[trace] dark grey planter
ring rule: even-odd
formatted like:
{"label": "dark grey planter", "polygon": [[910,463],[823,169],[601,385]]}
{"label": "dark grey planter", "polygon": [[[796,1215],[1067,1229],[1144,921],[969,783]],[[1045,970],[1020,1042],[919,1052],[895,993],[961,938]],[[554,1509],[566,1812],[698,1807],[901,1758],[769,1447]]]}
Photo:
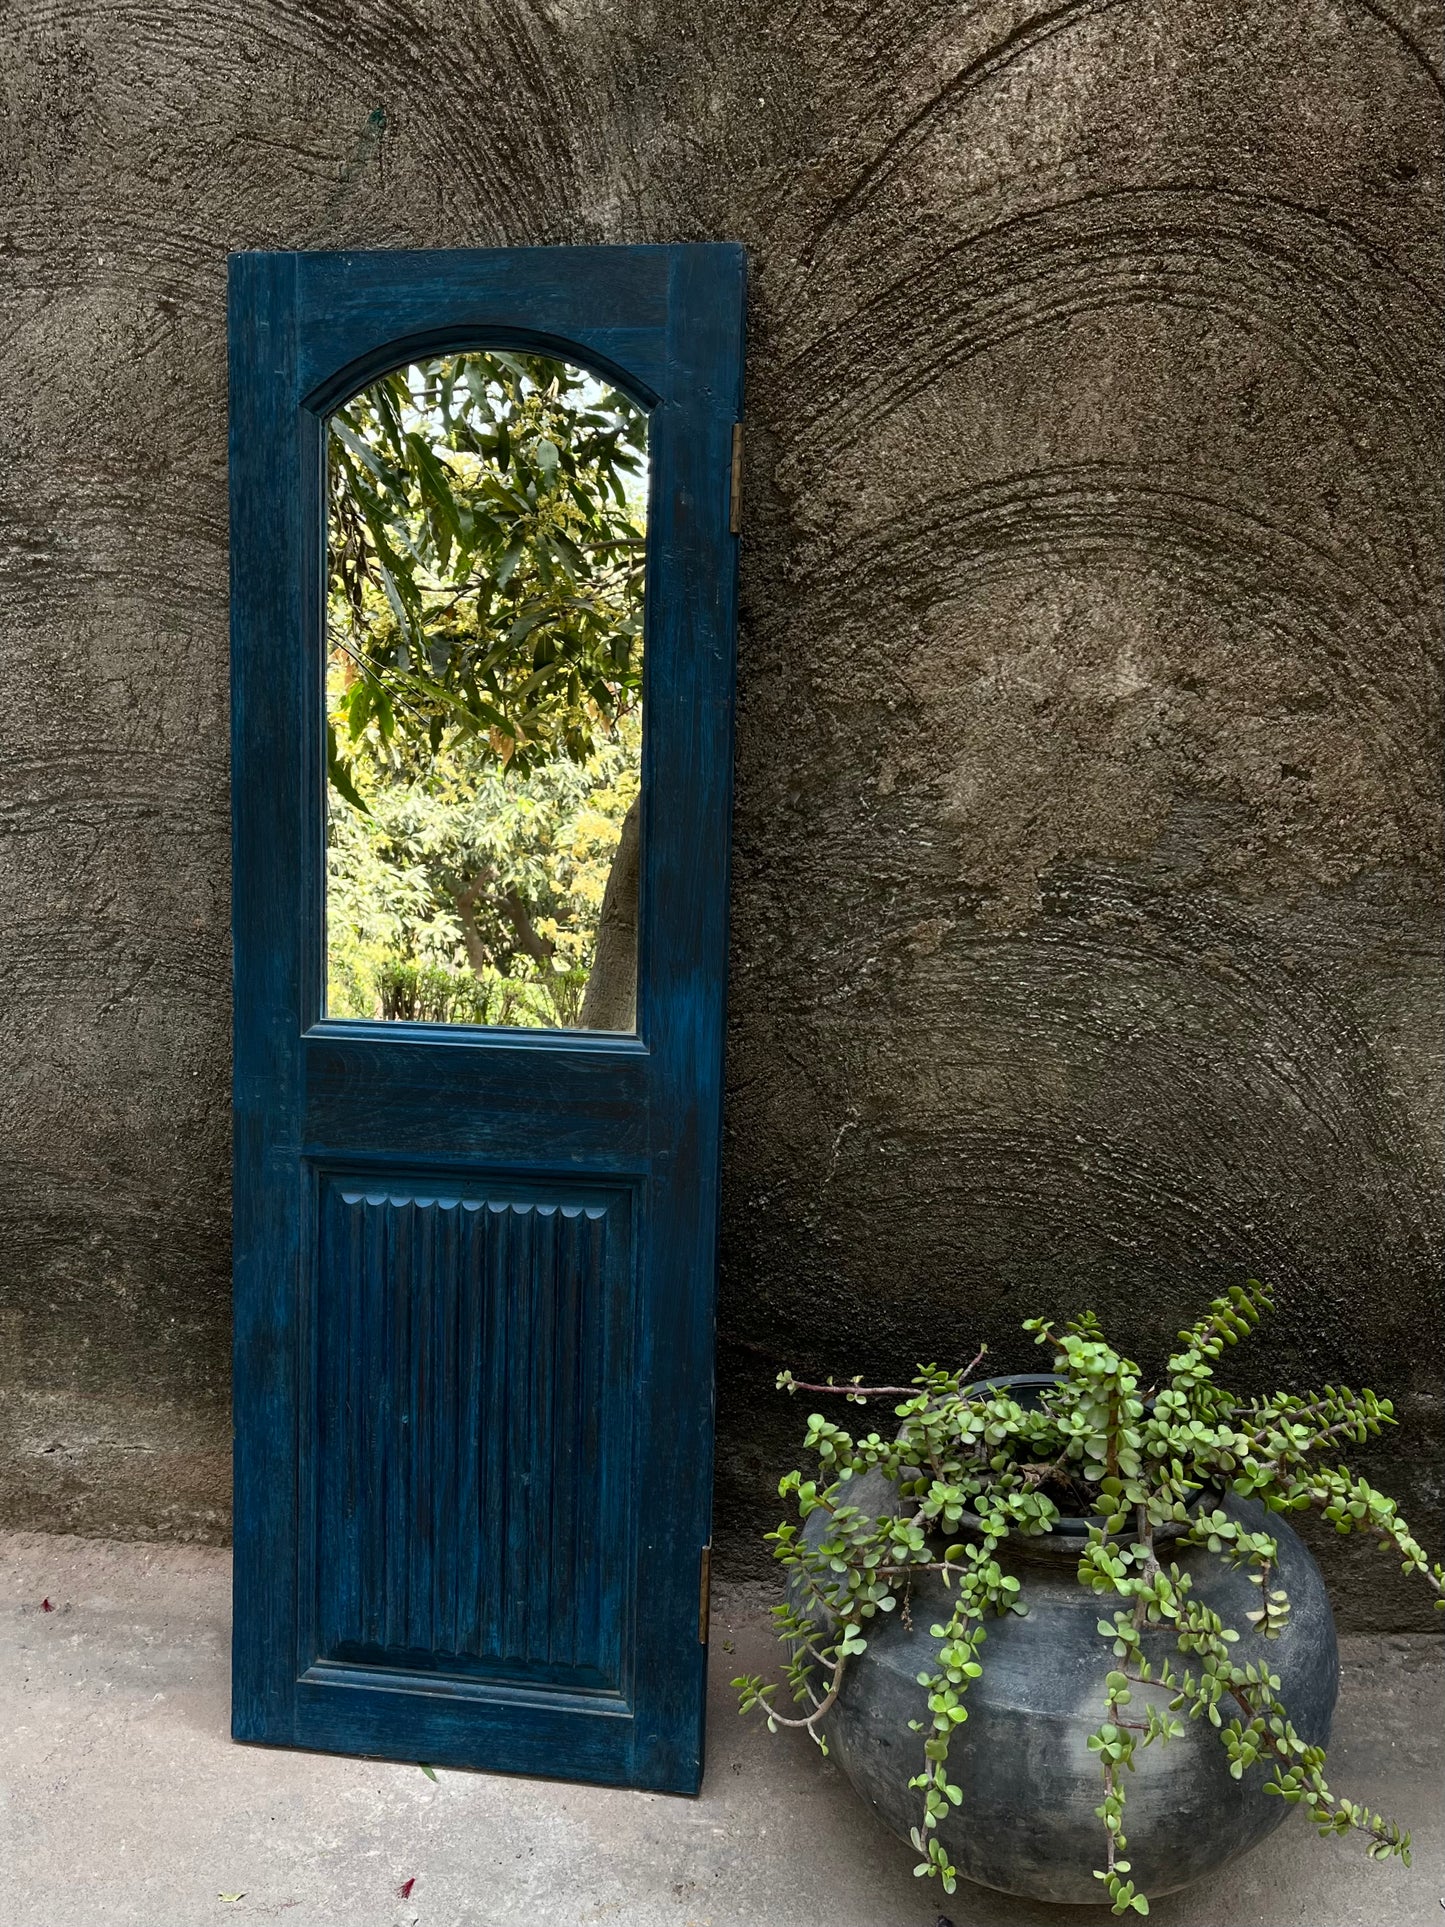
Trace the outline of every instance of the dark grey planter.
{"label": "dark grey planter", "polygon": [[[989,1619],[980,1658],[984,1671],[967,1692],[969,1718],[952,1739],[947,1772],[963,1791],[962,1804],[940,1826],[940,1838],[962,1878],[996,1890],[1060,1904],[1108,1904],[1103,1884],[1092,1876],[1104,1857],[1104,1830],[1094,1811],[1102,1797],[1101,1773],[1086,1740],[1104,1718],[1103,1677],[1114,1661],[1096,1625],[1115,1605],[1080,1586],[1075,1576],[1084,1524],[1039,1540],[1007,1542],[998,1561],[1019,1578],[1029,1612]],[[1269,1770],[1259,1763],[1236,1782],[1214,1728],[1204,1718],[1187,1723],[1184,1738],[1136,1750],[1136,1770],[1126,1779],[1129,1876],[1151,1898],[1185,1887],[1266,1838],[1293,1810],[1263,1789]],[[928,1629],[948,1614],[950,1596],[936,1575],[926,1575],[913,1589],[910,1630],[898,1612],[868,1623],[868,1651],[853,1662],[826,1728],[831,1756],[888,1827],[905,1839],[921,1818],[922,1795],[907,1785],[923,1764],[923,1734],[910,1731],[909,1721],[928,1717],[918,1673],[934,1670],[937,1646]],[[1254,1502],[1228,1498],[1226,1511],[1279,1539],[1278,1579],[1292,1602],[1288,1628],[1273,1642],[1258,1638],[1247,1627],[1259,1590],[1205,1549],[1160,1549],[1192,1577],[1194,1594],[1242,1634],[1234,1651],[1240,1663],[1267,1660],[1298,1733],[1309,1743],[1327,1744],[1340,1675],[1335,1632],[1324,1584],[1312,1556],[1282,1518]],[[892,1488],[880,1473],[855,1481],[852,1502],[880,1514],[897,1510]],[[1175,1650],[1167,1631],[1145,1634],[1145,1650],[1155,1662]],[[1007,1382],[1019,1393],[1050,1382],[1032,1375]],[[1220,1707],[1226,1721],[1239,1711],[1228,1699]],[[815,1514],[812,1538],[824,1528]]]}

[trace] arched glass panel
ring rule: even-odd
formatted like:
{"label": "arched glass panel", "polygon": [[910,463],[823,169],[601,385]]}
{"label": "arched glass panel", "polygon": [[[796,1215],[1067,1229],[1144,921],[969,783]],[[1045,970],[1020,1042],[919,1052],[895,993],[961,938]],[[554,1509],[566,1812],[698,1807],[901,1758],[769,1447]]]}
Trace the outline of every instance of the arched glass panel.
{"label": "arched glass panel", "polygon": [[411,362],[372,382],[330,415],[327,443],[327,1016],[628,1032],[635,1028],[648,420],[639,405],[578,365],[522,351],[476,350]]}

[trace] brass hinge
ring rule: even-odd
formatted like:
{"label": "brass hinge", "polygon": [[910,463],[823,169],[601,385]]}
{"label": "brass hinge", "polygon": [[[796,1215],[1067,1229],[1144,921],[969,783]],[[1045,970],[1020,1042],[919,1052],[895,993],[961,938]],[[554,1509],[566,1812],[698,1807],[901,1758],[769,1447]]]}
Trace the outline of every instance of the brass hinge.
{"label": "brass hinge", "polygon": [[732,429],[729,526],[731,534],[739,534],[741,529],[743,426],[741,422],[735,422]]}
{"label": "brass hinge", "polygon": [[700,1560],[698,1631],[699,1644],[707,1645],[709,1634],[710,1600],[710,1570],[712,1546],[710,1541],[701,1549]]}

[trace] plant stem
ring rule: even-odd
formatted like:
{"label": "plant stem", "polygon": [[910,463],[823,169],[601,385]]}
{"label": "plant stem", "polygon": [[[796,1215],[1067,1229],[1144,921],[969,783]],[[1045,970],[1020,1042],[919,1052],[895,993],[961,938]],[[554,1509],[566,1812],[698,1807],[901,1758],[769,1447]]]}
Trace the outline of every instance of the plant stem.
{"label": "plant stem", "polygon": [[876,1386],[863,1386],[851,1384],[815,1383],[792,1379],[790,1389],[821,1394],[834,1394],[849,1397],[892,1396],[909,1398],[917,1397],[918,1387]]}
{"label": "plant stem", "polygon": [[[917,1398],[920,1392],[920,1386],[864,1386],[854,1383],[819,1383],[790,1379],[788,1389],[814,1393],[839,1395],[849,1398],[886,1397]],[[969,1379],[987,1353],[987,1346],[983,1345],[959,1375],[961,1383]]]}
{"label": "plant stem", "polygon": [[836,1662],[828,1689],[821,1701],[816,1701],[813,1712],[803,1717],[789,1717],[779,1713],[769,1704],[767,1710],[768,1718],[778,1724],[790,1728],[806,1728],[812,1731],[817,1723],[831,1708],[837,1699],[847,1662],[843,1657]]}
{"label": "plant stem", "polygon": [[[1151,1585],[1158,1575],[1159,1568],[1154,1549],[1154,1530],[1145,1504],[1141,1503],[1136,1506],[1136,1525],[1140,1541],[1146,1548],[1145,1562],[1142,1571],[1142,1577],[1146,1585]],[[1147,1620],[1147,1595],[1141,1591],[1136,1597],[1134,1616],[1135,1631],[1142,1629]]]}

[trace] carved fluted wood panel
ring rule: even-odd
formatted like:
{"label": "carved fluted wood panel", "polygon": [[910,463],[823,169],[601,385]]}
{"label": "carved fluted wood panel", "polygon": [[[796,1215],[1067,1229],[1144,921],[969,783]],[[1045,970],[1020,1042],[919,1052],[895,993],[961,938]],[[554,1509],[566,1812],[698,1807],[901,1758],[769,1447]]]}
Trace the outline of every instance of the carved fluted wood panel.
{"label": "carved fluted wood panel", "polygon": [[625,1298],[629,1237],[627,1193],[550,1198],[376,1185],[332,1174],[323,1180],[316,1321],[315,1656],[323,1660],[397,1665],[500,1678],[513,1674],[602,1688],[619,1685],[619,1605],[628,1545],[613,1519],[627,1450],[626,1402],[613,1390],[626,1366]]}

